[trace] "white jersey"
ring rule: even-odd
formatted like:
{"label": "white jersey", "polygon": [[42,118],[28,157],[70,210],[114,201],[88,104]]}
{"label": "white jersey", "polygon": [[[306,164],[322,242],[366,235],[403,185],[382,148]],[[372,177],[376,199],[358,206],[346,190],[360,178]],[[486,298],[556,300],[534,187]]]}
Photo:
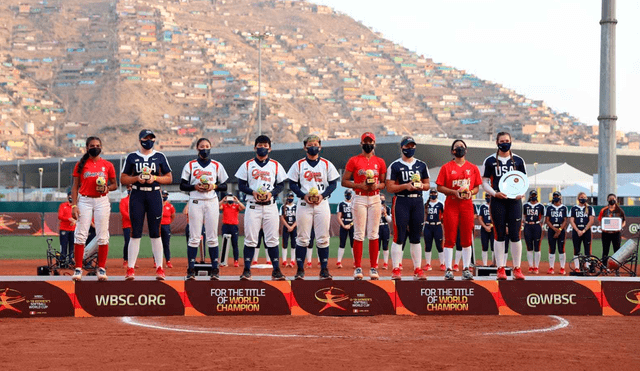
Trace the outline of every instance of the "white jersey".
{"label": "white jersey", "polygon": [[[202,184],[201,177],[205,176],[210,184],[220,183],[224,183],[229,178],[223,165],[216,161],[212,160],[204,168],[199,164],[197,160],[193,160],[184,165],[181,178],[189,182],[190,185]],[[217,198],[217,194],[215,190],[213,190],[206,192],[201,192],[194,190],[189,192],[190,199],[212,199]]]}
{"label": "white jersey", "polygon": [[288,173],[288,178],[292,181],[299,182],[301,191],[305,194],[307,194],[315,186],[321,195],[327,188],[330,182],[339,178],[340,176],[334,165],[329,161],[321,157],[316,165],[317,166],[311,166],[305,157],[303,159],[296,161],[291,167]]}
{"label": "white jersey", "polygon": [[[260,187],[266,192],[271,192],[274,188],[276,184],[283,182],[287,179],[285,170],[280,163],[272,159],[265,165],[261,167],[254,159],[251,159],[242,164],[237,171],[235,175],[237,179],[247,181],[249,187],[254,191],[258,191]],[[249,201],[255,202],[254,196],[247,193],[246,200]]]}

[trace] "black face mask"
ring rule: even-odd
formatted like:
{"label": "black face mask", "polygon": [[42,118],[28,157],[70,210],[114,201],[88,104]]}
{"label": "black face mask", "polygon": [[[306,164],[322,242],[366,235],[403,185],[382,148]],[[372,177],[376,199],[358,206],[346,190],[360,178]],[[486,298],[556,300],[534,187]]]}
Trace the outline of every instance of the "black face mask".
{"label": "black face mask", "polygon": [[140,142],[142,147],[147,150],[153,148],[155,142],[151,140],[145,140]]}
{"label": "black face mask", "polygon": [[612,200],[614,199],[608,201],[609,206],[610,205],[614,205],[616,204],[616,200]]}
{"label": "black face mask", "polygon": [[256,153],[258,157],[262,157],[267,156],[269,152],[269,148],[263,147],[257,147],[256,149]]}
{"label": "black face mask", "polygon": [[529,199],[529,201],[538,201],[538,197],[536,196],[531,196]]}
{"label": "black face mask", "polygon": [[432,200],[436,200],[438,196],[436,195],[430,195],[430,199]]}
{"label": "black face mask", "polygon": [[557,203],[560,202],[560,198],[556,197],[555,196],[552,200],[553,203]]}
{"label": "black face mask", "polygon": [[364,152],[368,154],[372,152],[374,150],[375,146],[374,144],[362,144],[362,148]]}
{"label": "black face mask", "polygon": [[511,147],[511,143],[510,142],[508,143],[502,143],[498,144],[498,149],[503,152],[505,152],[509,151]]}
{"label": "black face mask", "polygon": [[101,152],[101,148],[94,148],[96,147],[88,149],[88,152],[91,157],[97,157]]}
{"label": "black face mask", "polygon": [[381,200],[381,204],[384,204],[385,202],[385,200]]}
{"label": "black face mask", "polygon": [[287,201],[288,203],[292,203],[294,200],[294,198],[288,198]]}
{"label": "black face mask", "polygon": [[130,195],[131,191],[132,190],[127,190],[127,194]]}
{"label": "black face mask", "polygon": [[163,197],[163,199],[162,197],[163,201],[167,201],[168,199],[168,197]]}
{"label": "black face mask", "polygon": [[210,149],[200,149],[199,152],[199,157],[205,159],[209,158],[210,154]]}
{"label": "black face mask", "polygon": [[306,149],[307,153],[311,156],[315,156],[319,154],[320,150],[320,147],[316,146],[309,146],[311,147],[306,147]]}
{"label": "black face mask", "polygon": [[465,156],[466,154],[466,148],[462,147],[457,147],[453,150],[455,158],[461,158]]}
{"label": "black face mask", "polygon": [[581,204],[585,204],[587,203],[587,199],[579,199],[579,201]]}
{"label": "black face mask", "polygon": [[352,196],[350,195],[346,195],[345,198],[347,200],[351,200]]}
{"label": "black face mask", "polygon": [[485,201],[488,203],[490,203],[491,198],[487,197],[486,199],[485,197]]}
{"label": "black face mask", "polygon": [[69,204],[70,203],[72,202],[72,198],[70,196],[68,199]]}

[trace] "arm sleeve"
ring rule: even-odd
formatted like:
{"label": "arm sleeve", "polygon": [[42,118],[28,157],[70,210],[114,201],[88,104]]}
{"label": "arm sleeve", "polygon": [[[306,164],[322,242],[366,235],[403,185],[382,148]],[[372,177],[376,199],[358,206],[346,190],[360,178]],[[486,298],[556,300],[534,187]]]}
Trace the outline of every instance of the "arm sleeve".
{"label": "arm sleeve", "polygon": [[[276,184],[276,185],[272,191],[271,193],[273,197],[277,197],[277,196],[284,188],[284,180],[280,182]],[[285,178],[286,180],[286,177]]]}
{"label": "arm sleeve", "polygon": [[486,193],[487,193],[493,197],[495,196],[496,192],[491,186],[489,178],[483,178],[482,185],[482,187]]}
{"label": "arm sleeve", "polygon": [[195,186],[190,184],[189,185],[189,181],[183,178],[182,180],[181,178],[180,189],[181,191],[188,192],[195,190]]}
{"label": "arm sleeve", "polygon": [[326,190],[322,193],[323,198],[325,198],[325,199],[330,197],[332,193],[337,187],[337,180],[334,180],[330,181],[328,186]]}
{"label": "arm sleeve", "polygon": [[226,192],[228,187],[227,183],[225,182],[222,183],[217,185],[216,190],[218,192]]}
{"label": "arm sleeve", "polygon": [[299,182],[298,182],[291,180],[289,184],[290,189],[299,197],[297,198],[304,199],[305,194],[301,191]]}
{"label": "arm sleeve", "polygon": [[238,181],[238,187],[240,191],[246,194],[253,195],[253,190],[248,186],[248,182],[245,180],[239,178]]}

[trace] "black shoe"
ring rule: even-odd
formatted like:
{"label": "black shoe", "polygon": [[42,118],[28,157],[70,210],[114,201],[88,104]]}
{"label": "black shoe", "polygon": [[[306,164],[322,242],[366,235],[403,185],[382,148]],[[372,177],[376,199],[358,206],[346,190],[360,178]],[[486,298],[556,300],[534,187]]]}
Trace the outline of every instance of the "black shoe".
{"label": "black shoe", "polygon": [[322,268],[324,269],[321,269],[319,276],[321,280],[332,280],[332,276],[327,268]]}
{"label": "black shoe", "polygon": [[191,269],[188,269],[187,271],[186,280],[195,280],[195,270]]}
{"label": "black shoe", "polygon": [[219,268],[212,268],[212,272],[210,276],[210,280],[219,280]]}
{"label": "black shoe", "polygon": [[296,279],[294,280],[304,280],[305,274],[305,273],[304,269],[298,268],[298,269],[294,278]]}
{"label": "black shoe", "polygon": [[277,281],[282,281],[286,280],[286,278],[283,274],[280,269],[275,269],[272,273],[272,280]]}
{"label": "black shoe", "polygon": [[242,275],[240,276],[240,280],[251,280],[251,273],[250,269],[245,268],[243,271]]}

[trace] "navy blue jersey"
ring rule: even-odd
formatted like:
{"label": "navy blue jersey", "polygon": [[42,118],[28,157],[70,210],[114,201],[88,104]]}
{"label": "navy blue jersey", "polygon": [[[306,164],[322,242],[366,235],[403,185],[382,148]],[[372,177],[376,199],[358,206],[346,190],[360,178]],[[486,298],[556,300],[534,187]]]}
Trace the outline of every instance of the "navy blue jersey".
{"label": "navy blue jersey", "polygon": [[561,225],[568,216],[568,211],[566,206],[562,204],[560,206],[556,206],[550,203],[547,207],[546,216],[550,218],[551,224],[556,225]]}
{"label": "navy blue jersey", "polygon": [[520,171],[526,174],[526,169],[524,160],[521,157],[514,154],[512,163],[511,157],[499,157],[499,163],[497,166],[496,154],[494,153],[485,159],[484,164],[484,170],[483,177],[491,179],[492,188],[497,192],[499,191],[499,182],[502,176],[509,171],[516,170]]}
{"label": "navy blue jersey", "polygon": [[290,204],[286,204],[282,205],[281,210],[281,214],[284,218],[287,224],[291,226],[292,225],[296,222],[296,214],[297,206],[294,202]]}
{"label": "navy blue jersey", "polygon": [[570,213],[570,217],[574,218],[574,222],[577,227],[583,228],[587,225],[591,216],[595,216],[595,212],[593,207],[588,205],[586,206],[576,206],[571,207]]}
{"label": "navy blue jersey", "polygon": [[[429,179],[429,174],[427,166],[424,162],[416,159],[411,163],[404,162],[402,159],[398,159],[390,164],[387,170],[387,180],[397,181],[398,184],[404,184],[412,182],[412,176],[415,174],[419,174],[421,179]],[[403,190],[395,194],[401,195],[418,194],[422,197],[422,190],[411,191]]]}
{"label": "navy blue jersey", "polygon": [[[380,225],[388,225],[388,223],[385,216],[381,214],[381,218]],[[391,217],[391,209],[390,207],[385,205],[380,205],[383,206],[381,207],[386,209],[387,216]]]}
{"label": "navy blue jersey", "polygon": [[443,202],[437,201],[434,203],[430,202],[425,203],[425,221],[429,223],[441,222],[443,217],[444,206]]}
{"label": "navy blue jersey", "polygon": [[483,221],[485,225],[492,224],[492,220],[491,217],[489,204],[486,203],[479,206],[479,210],[478,215],[481,216]]}
{"label": "navy blue jersey", "polygon": [[544,217],[545,211],[544,207],[541,203],[532,204],[528,202],[523,205],[523,213],[525,217],[525,222],[537,222]]}
{"label": "navy blue jersey", "polygon": [[[127,155],[124,167],[121,173],[133,176],[137,176],[141,174],[144,167],[149,167],[152,175],[160,176],[171,172],[171,169],[165,156],[162,152],[158,152],[154,150],[148,155],[143,155],[138,151],[130,153]],[[134,185],[145,187],[154,186],[158,186],[160,183],[154,182],[151,184],[146,183],[142,184],[137,181]]]}
{"label": "navy blue jersey", "polygon": [[351,203],[350,203],[343,201],[339,204],[338,208],[338,212],[342,213],[341,216],[342,221],[345,225],[349,224],[353,222],[353,217]]}

